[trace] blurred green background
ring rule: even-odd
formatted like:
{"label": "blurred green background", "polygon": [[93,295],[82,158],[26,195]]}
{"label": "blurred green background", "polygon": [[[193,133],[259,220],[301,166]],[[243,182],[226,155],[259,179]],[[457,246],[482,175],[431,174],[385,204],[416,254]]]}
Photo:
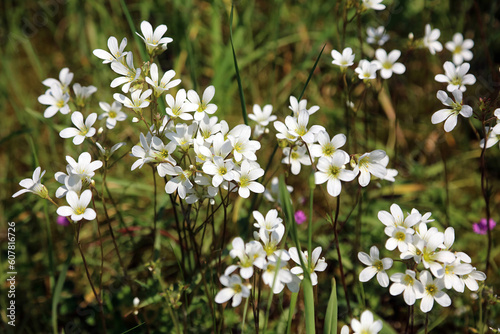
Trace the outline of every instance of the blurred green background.
{"label": "blurred green background", "polygon": [[[127,50],[132,50],[138,67],[140,46],[135,35],[142,20],[147,20],[154,26],[166,24],[174,41],[158,59],[163,71],[174,68],[183,88],[200,91],[209,85],[215,85],[219,119],[224,118],[232,125],[243,122],[229,37],[230,1],[175,0],[171,1],[89,1],[53,0],[25,1],[1,0],[0,7],[0,103],[2,113],[0,132],[0,197],[1,282],[5,282],[7,221],[16,221],[17,311],[17,331],[25,333],[50,333],[51,293],[49,288],[48,249],[45,218],[51,222],[57,272],[68,269],[58,309],[59,327],[67,333],[94,332],[98,313],[75,246],[73,229],[55,224],[56,216],[51,207],[46,211],[40,198],[29,194],[12,200],[21,179],[29,177],[39,164],[47,173],[43,180],[51,192],[58,188],[52,174],[65,169],[65,155],[76,156],[82,150],[59,137],[58,132],[70,123],[59,114],[51,119],[42,118],[44,107],[36,100],[46,90],[40,82],[49,77],[57,78],[61,68],[68,67],[75,75],[72,84],[93,85],[99,88],[85,112],[100,112],[97,101],[112,102],[112,94],[120,90],[108,88],[115,74],[91,53],[95,48],[106,49],[108,36],[128,39]],[[466,120],[462,119],[453,133],[445,134],[441,125],[431,125],[430,116],[442,106],[434,95],[445,86],[434,81],[434,75],[443,72],[442,64],[452,56],[446,48],[434,57],[425,49],[407,51],[409,32],[421,39],[426,22],[441,30],[440,42],[444,44],[458,31],[475,41],[470,73],[476,75],[477,83],[464,94],[465,102],[476,108],[480,97],[488,99],[492,108],[498,107],[500,48],[499,5],[497,1],[387,1],[387,10],[363,14],[361,20],[348,25],[345,44],[353,48],[358,62],[361,54],[358,33],[366,38],[366,27],[384,25],[391,38],[382,48],[402,50],[406,74],[388,79],[384,95],[370,90],[358,119],[359,130],[348,134],[349,146],[356,140],[359,150],[386,149],[391,159],[390,166],[400,171],[396,183],[363,191],[363,205],[355,210],[342,231],[347,281],[360,309],[364,303],[356,276],[362,268],[356,259],[357,250],[367,251],[373,243],[383,248],[383,226],[377,221],[377,212],[397,203],[406,211],[416,208],[422,212],[431,211],[439,227],[454,226],[456,233],[456,248],[468,253],[479,270],[484,270],[487,238],[472,233],[472,224],[485,216],[480,184],[478,141]],[[299,95],[322,47],[327,45],[305,93],[309,105],[319,105],[321,110],[313,117],[315,124],[323,124],[331,134],[346,133],[341,73],[331,62],[330,50],[340,48],[341,10],[347,1],[271,1],[241,0],[234,2],[233,38],[248,111],[253,104],[272,104],[275,112],[281,119],[288,114],[288,97]],[[124,225],[150,227],[152,216],[152,185],[149,168],[129,173],[133,158],[127,156],[110,175],[110,187],[122,211]],[[104,288],[108,297],[106,306],[111,332],[122,332],[137,324],[128,313],[132,308],[132,293],[120,279],[121,275],[107,231],[103,227],[106,256]],[[478,296],[466,291],[463,296],[452,292],[453,307],[432,312],[430,321],[446,333],[468,332],[466,328],[475,326],[478,316]],[[320,277],[325,291],[318,287],[318,318],[322,318],[328,297],[330,276],[339,275],[331,228],[325,218],[334,200],[324,198],[317,201],[317,224],[314,242],[323,246],[329,267]],[[387,291],[370,281],[365,287],[366,306],[372,308],[399,332],[404,331],[406,309],[401,297],[391,297]],[[148,251],[149,236],[144,232],[133,244],[125,234],[118,236],[131,270],[147,287],[149,279],[141,253]],[[500,153],[497,145],[487,151],[487,171],[492,191],[492,218],[500,223]],[[498,226],[493,232],[492,262],[487,284],[496,295],[500,285],[500,248],[496,241],[500,234]],[[100,262],[94,227],[88,226],[83,236],[89,263],[95,270]],[[129,148],[137,142],[139,135],[131,126],[120,126],[113,134],[112,140],[126,142]],[[153,308],[145,316],[153,323],[152,331],[162,331],[169,326],[161,312]],[[305,180],[291,178],[296,204],[307,194]],[[210,332],[210,321],[202,314],[193,321],[193,332]],[[163,274],[167,279],[176,275],[175,257],[166,254]],[[2,283],[0,293],[2,328],[6,330],[6,283]],[[500,309],[492,303],[490,307],[490,325],[500,327]],[[258,159],[267,159],[274,144],[264,144]],[[340,318],[348,320],[339,283]],[[356,185],[346,186],[347,198],[355,198]],[[374,51],[365,41],[363,53],[372,59]],[[228,324],[235,323],[240,311],[227,314]],[[153,294],[145,286],[137,289],[145,298]],[[280,328],[279,309],[273,312],[276,329]],[[359,102],[362,89],[354,89],[353,100]],[[126,18],[128,10],[136,30],[131,29]],[[350,213],[347,206],[341,213],[341,221]],[[364,233],[356,234],[361,225]]]}

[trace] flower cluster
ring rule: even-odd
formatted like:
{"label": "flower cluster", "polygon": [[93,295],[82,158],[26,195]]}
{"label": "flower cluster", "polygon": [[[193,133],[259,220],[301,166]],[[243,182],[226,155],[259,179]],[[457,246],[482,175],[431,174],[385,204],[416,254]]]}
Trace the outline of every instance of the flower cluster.
{"label": "flower cluster", "polygon": [[[255,220],[254,227],[259,230],[253,232],[255,240],[246,243],[239,237],[233,239],[230,255],[233,259],[237,258],[239,263],[228,266],[220,278],[221,284],[225,286],[215,297],[216,303],[224,303],[233,298],[232,306],[238,306],[243,296],[247,298],[250,294],[251,284],[242,281],[252,279],[256,270],[260,270],[263,283],[270,287],[275,295],[282,292],[285,285],[293,292],[299,292],[300,284],[304,274],[304,267],[308,270],[313,287],[318,283],[317,273],[325,270],[327,266],[324,257],[320,257],[322,251],[322,247],[316,247],[309,258],[308,252],[299,250],[294,246],[287,250],[281,245],[285,232],[285,227],[276,209],[271,209],[265,216],[257,210],[252,213]],[[296,265],[291,268],[287,267],[292,260]],[[234,274],[238,270],[238,274]]]}
{"label": "flower cluster", "polygon": [[[392,204],[389,212],[383,210],[378,213],[379,220],[386,226],[384,231],[388,238],[385,245],[386,250],[398,252],[400,254],[395,258],[402,261],[407,267],[402,271],[395,273],[390,276],[391,285],[389,291],[392,296],[403,294],[405,302],[409,305],[413,305],[417,299],[421,299],[420,308],[425,313],[431,310],[435,301],[443,307],[451,306],[451,299],[444,290],[451,289],[463,293],[466,285],[471,291],[477,291],[479,287],[477,281],[486,280],[486,275],[482,272],[478,271],[471,264],[471,259],[466,253],[453,250],[453,245],[455,238],[455,233],[453,227],[448,227],[444,232],[440,232],[436,227],[429,227],[428,223],[435,220],[430,219],[431,213],[422,214],[415,209],[405,215],[402,210],[397,204]],[[367,282],[376,275],[380,285],[384,287],[389,286],[389,277],[386,271],[392,268],[395,259],[388,258],[380,259],[379,252],[377,246],[371,246],[370,255],[363,252],[358,253],[359,260],[367,266],[360,274],[359,278],[361,282]]]}

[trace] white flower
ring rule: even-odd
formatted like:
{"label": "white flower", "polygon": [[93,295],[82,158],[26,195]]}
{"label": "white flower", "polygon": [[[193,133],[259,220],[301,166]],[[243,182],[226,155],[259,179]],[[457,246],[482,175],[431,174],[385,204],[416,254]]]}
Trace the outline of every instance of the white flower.
{"label": "white flower", "polygon": [[474,267],[471,273],[460,276],[460,280],[462,280],[469,290],[473,291],[477,291],[479,288],[477,281],[483,281],[486,279],[486,275],[482,272],[481,271],[477,271]]}
{"label": "white flower", "polygon": [[[289,270],[283,267],[287,266],[287,261],[283,260],[275,261],[270,259],[265,267],[264,271],[262,274],[262,279],[265,284],[272,288],[274,294],[280,293],[283,289],[286,283],[290,283],[293,281],[293,277]],[[279,266],[277,265],[279,261]]]}
{"label": "white flower", "polygon": [[403,74],[407,68],[403,64],[396,62],[402,53],[398,50],[394,50],[387,54],[385,50],[381,49],[377,49],[375,53],[377,60],[374,61],[380,69],[380,74],[382,78],[387,79],[391,77],[393,73],[399,74]]}
{"label": "white flower", "polygon": [[278,212],[276,209],[272,209],[267,212],[265,219],[264,216],[258,211],[253,211],[253,216],[256,221],[253,226],[260,229],[263,229],[268,232],[272,232],[273,231],[281,224],[282,224],[282,219],[278,217]]}
{"label": "white flower", "polygon": [[97,114],[95,113],[90,114],[84,122],[83,115],[78,111],[72,112],[71,118],[72,122],[76,127],[72,127],[64,129],[59,133],[62,138],[69,138],[73,137],[73,144],[79,145],[87,138],[93,137],[96,132],[96,129],[92,127],[95,122],[97,118]]}
{"label": "white flower", "polygon": [[153,136],[151,142],[151,149],[150,154],[156,162],[165,163],[169,163],[174,165],[176,164],[175,160],[170,155],[175,151],[176,146],[174,142],[169,141],[166,145],[159,137]]}
{"label": "white flower", "polygon": [[117,39],[113,36],[110,36],[107,43],[110,52],[100,49],[96,49],[92,52],[95,56],[103,60],[103,64],[110,63],[116,61],[121,63],[123,59],[127,52],[123,52],[127,44],[127,39],[123,38],[119,47]]}
{"label": "white flower", "polygon": [[380,332],[383,328],[383,324],[381,320],[374,321],[373,315],[370,311],[366,310],[361,314],[360,321],[354,318],[351,321],[351,326],[355,334],[376,334]]}
{"label": "white flower", "polygon": [[230,256],[234,258],[238,257],[239,259],[238,265],[231,265],[225,270],[224,275],[230,275],[233,271],[240,267],[240,274],[242,278],[247,279],[253,276],[254,271],[253,266],[263,269],[266,263],[266,253],[263,248],[261,243],[257,241],[252,241],[246,244],[243,241],[240,237],[236,237],[238,238],[233,239],[232,244],[233,248],[230,252]]}
{"label": "white flower", "polygon": [[469,39],[464,40],[462,33],[455,33],[452,40],[444,44],[446,48],[453,53],[453,63],[456,65],[461,65],[464,61],[469,61],[473,58],[473,54],[470,50],[474,45],[473,40]]}
{"label": "white flower", "polygon": [[412,243],[412,234],[414,233],[413,229],[401,227],[393,227],[391,226],[384,229],[385,234],[390,237],[386,242],[385,246],[388,250],[392,251],[397,247],[400,252],[406,252],[408,249],[408,243]]}
{"label": "white flower", "polygon": [[320,258],[321,253],[323,248],[317,247],[313,250],[311,259],[309,263],[308,252],[306,251],[300,251],[300,254],[295,246],[289,249],[289,253],[292,260],[299,265],[291,269],[290,272],[302,279],[303,277],[303,267],[302,269],[299,256],[301,257],[304,264],[308,269],[310,276],[311,282],[313,286],[317,285],[318,281],[317,274],[316,272],[321,272],[327,269],[327,265],[324,257]]}
{"label": "white flower", "polygon": [[271,116],[273,108],[271,104],[265,105],[262,109],[259,105],[255,104],[254,103],[253,110],[253,114],[248,114],[248,117],[252,120],[258,123],[258,125],[263,126],[261,127],[266,127],[270,124],[269,123],[274,121],[278,118],[276,117],[278,116],[272,115]]}
{"label": "white flower", "polygon": [[131,93],[131,99],[119,93],[115,93],[113,96],[115,100],[123,104],[125,107],[130,108],[136,111],[139,109],[146,108],[151,103],[147,99],[152,93],[152,89],[148,89],[142,93],[142,90],[136,90]]}
{"label": "white flower", "polygon": [[160,25],[153,31],[152,25],[146,21],[141,21],[141,31],[143,35],[136,33],[145,42],[148,53],[152,55],[156,48],[159,46],[164,50],[167,48],[167,44],[173,41],[173,39],[169,37],[163,37],[167,30],[168,29],[166,25]]}
{"label": "white flower", "polygon": [[43,81],[42,84],[50,88],[51,88],[55,85],[59,87],[64,93],[68,93],[69,87],[74,75],[72,72],[70,72],[69,68],[64,68],[60,71],[59,76],[59,80],[52,78],[48,78]]}
{"label": "white flower", "polygon": [[94,161],[90,161],[92,160],[90,153],[84,152],[80,154],[77,163],[71,156],[66,156],[66,159],[71,168],[72,175],[73,174],[79,175],[81,179],[89,181],[95,174],[95,170],[99,169],[104,164],[98,160]]}
{"label": "white flower", "polygon": [[232,171],[234,167],[234,163],[230,160],[225,161],[222,157],[218,156],[214,156],[213,161],[207,161],[204,163],[202,168],[205,173],[212,176],[212,185],[217,188],[224,181],[231,181],[234,179],[234,175]]}
{"label": "white flower", "polygon": [[384,26],[380,26],[376,28],[370,27],[367,28],[367,43],[370,44],[376,44],[380,46],[384,44],[389,40],[389,36],[385,33],[385,28]]}
{"label": "white flower", "polygon": [[309,119],[309,114],[307,111],[299,112],[298,117],[288,116],[285,119],[285,123],[288,129],[288,132],[294,136],[301,138],[303,142],[310,144],[314,142],[315,138],[315,134],[321,131],[324,131],[324,127],[317,125],[313,125],[309,130],[307,127]]}
{"label": "white flower", "polygon": [[290,103],[289,109],[292,110],[292,116],[295,117],[301,112],[304,111],[308,112],[310,116],[311,115],[314,114],[318,109],[319,111],[319,106],[312,106],[311,108],[307,109],[307,100],[303,99],[299,102],[296,97],[292,96],[291,95],[289,99]]}
{"label": "white flower", "polygon": [[425,35],[423,38],[423,45],[429,49],[430,53],[434,55],[436,52],[440,52],[443,48],[441,43],[437,40],[440,36],[440,30],[436,28],[437,29],[431,29],[430,23],[425,26]]}
{"label": "white flower", "polygon": [[142,168],[143,165],[153,160],[153,157],[151,153],[151,144],[152,138],[149,133],[145,137],[141,132],[140,137],[140,145],[136,145],[132,148],[131,153],[132,157],[140,158],[131,166],[131,170],[138,168]]}
{"label": "white flower", "polygon": [[380,162],[386,157],[386,153],[382,150],[376,150],[371,152],[363,154],[359,157],[358,162],[354,169],[354,173],[357,175],[359,171],[359,183],[362,187],[366,187],[370,182],[370,174],[382,179],[386,176],[387,172],[386,167]]}
{"label": "white flower", "polygon": [[391,182],[395,182],[395,178],[398,174],[398,170],[394,169],[387,168],[389,162],[389,158],[390,157],[386,156],[379,162],[387,169],[387,173],[385,177],[381,178],[382,179]]}
{"label": "white flower", "polygon": [[286,252],[282,252],[278,249],[278,245],[283,237],[285,232],[285,226],[280,223],[275,229],[269,232],[265,229],[261,228],[258,232],[254,232],[255,239],[260,239],[263,245],[263,248],[266,253],[268,257],[275,255],[287,261],[289,260],[289,256]]}
{"label": "white flower", "polygon": [[387,7],[381,2],[384,0],[362,0],[362,4],[365,9],[383,10]]}
{"label": "white flower", "polygon": [[109,159],[113,154],[113,153],[126,144],[125,142],[121,142],[114,145],[108,151],[108,148],[104,147],[100,144],[97,142],[96,141],[96,146],[98,147],[102,154],[106,159]]}
{"label": "white flower", "polygon": [[78,83],[73,84],[73,90],[75,94],[75,101],[76,105],[81,107],[85,106],[85,102],[91,95],[97,91],[96,87],[91,85],[89,86],[82,86]]}
{"label": "white flower", "polygon": [[68,104],[70,97],[68,93],[64,93],[60,85],[54,84],[51,88],[46,91],[44,95],[39,96],[38,99],[39,103],[43,104],[48,106],[44,112],[44,118],[50,118],[56,114],[59,110],[63,114],[68,114],[70,111]]}
{"label": "white flower", "polygon": [[257,159],[255,152],[261,148],[261,144],[257,141],[253,140],[250,140],[251,132],[251,127],[243,124],[237,126],[231,130],[227,136],[231,143],[233,148],[233,153],[235,161],[239,162],[244,158],[248,160],[256,161]]}
{"label": "white flower", "polygon": [[443,280],[438,278],[434,280],[429,272],[424,270],[420,274],[420,280],[424,287],[424,295],[421,301],[420,308],[422,312],[427,313],[433,308],[434,300],[443,307],[447,307],[451,305],[451,299],[445,292],[441,291],[444,287]]}
{"label": "white flower", "polygon": [[331,158],[323,157],[320,158],[317,164],[318,171],[314,174],[316,184],[322,184],[327,182],[327,191],[331,196],[336,197],[341,193],[341,181],[346,182],[352,181],[356,177],[356,173],[350,170],[345,169],[345,164],[349,162],[349,157],[342,151],[336,151]]}
{"label": "white flower", "polygon": [[376,77],[376,72],[379,66],[375,63],[364,59],[359,62],[358,66],[355,70],[355,72],[359,74],[358,75],[359,79],[366,81],[371,79],[375,79]]}
{"label": "white flower", "polygon": [[146,77],[146,82],[152,86],[153,86],[154,92],[156,97],[160,96],[163,92],[167,90],[180,84],[181,80],[179,79],[171,80],[176,74],[174,70],[170,70],[164,73],[163,77],[162,77],[161,81],[158,81],[159,78],[158,73],[158,67],[154,62],[150,68],[150,77]]}
{"label": "white flower", "polygon": [[184,170],[179,166],[173,166],[168,163],[161,163],[157,169],[160,177],[164,177],[166,175],[175,176],[169,180],[165,186],[165,190],[167,194],[172,194],[177,190],[180,198],[183,199],[186,197],[187,191],[193,187],[193,185],[189,178],[190,178],[192,174],[191,170]]}
{"label": "white flower", "polygon": [[264,170],[261,168],[252,168],[251,164],[247,160],[243,160],[240,171],[234,173],[234,179],[238,184],[239,188],[238,193],[240,197],[247,198],[249,197],[251,191],[255,193],[263,193],[265,189],[263,185],[255,181],[259,178],[264,175]]}
{"label": "white flower", "polygon": [[284,158],[282,159],[282,163],[291,165],[291,170],[292,174],[297,175],[301,172],[301,165],[311,165],[311,158],[307,154],[307,149],[303,146],[298,147],[294,146],[292,150],[290,147],[284,147],[283,152]]}
{"label": "white flower", "polygon": [[115,72],[121,75],[121,77],[116,78],[111,82],[110,87],[114,88],[122,85],[122,91],[127,94],[130,89],[131,84],[137,80],[140,76],[141,72],[140,68],[135,69],[133,62],[133,52],[127,52],[126,57],[126,61],[124,64],[121,62],[115,62],[117,61],[111,63],[111,69]]}
{"label": "white flower", "polygon": [[444,274],[443,278],[445,289],[452,289],[452,288],[458,292],[464,292],[464,281],[460,279],[458,275],[467,275],[471,273],[474,269],[470,264],[466,263],[461,263],[459,258],[452,263],[443,263]]}
{"label": "white flower", "polygon": [[78,174],[74,174],[72,169],[70,165],[67,165],[66,169],[68,174],[61,172],[56,172],[54,176],[57,182],[63,184],[56,191],[56,198],[60,198],[66,195],[68,191],[73,191],[79,194],[82,188],[82,179]]}
{"label": "white flower", "polygon": [[118,121],[122,121],[126,119],[127,115],[121,111],[122,104],[116,101],[114,101],[111,106],[105,102],[99,102],[100,108],[105,111],[103,114],[99,115],[99,119],[106,118],[106,127],[109,129],[113,129]]}
{"label": "white flower", "polygon": [[347,153],[338,149],[346,143],[346,136],[343,134],[338,134],[334,136],[331,140],[327,132],[325,131],[321,131],[317,133],[316,138],[318,144],[313,144],[310,148],[311,155],[314,157],[333,157],[334,153],[338,151],[342,152],[349,158]]}
{"label": "white flower", "polygon": [[331,55],[333,59],[332,64],[339,66],[342,68],[345,68],[353,65],[355,56],[353,53],[352,48],[348,47],[342,51],[342,55],[339,51],[335,50],[331,50]]}
{"label": "white flower", "polygon": [[184,123],[179,123],[181,124],[177,124],[175,128],[176,132],[166,132],[166,137],[172,141],[173,141],[186,153],[193,143],[193,138],[196,126],[194,123],[188,126],[188,125]]}
{"label": "white flower", "polygon": [[202,120],[198,122],[198,127],[197,138],[199,138],[204,141],[210,144],[213,140],[214,135],[219,132],[220,132],[221,128],[221,124],[217,123],[218,119],[216,116],[210,117],[207,114]]}
{"label": "white flower", "polygon": [[410,270],[406,270],[405,274],[401,273],[397,273],[393,274],[390,278],[391,281],[394,282],[391,286],[389,291],[391,295],[395,296],[402,293],[405,301],[407,305],[413,305],[417,299],[422,299],[424,292],[424,287],[420,281],[416,279],[414,271]]}
{"label": "white flower", "polygon": [[420,222],[421,215],[417,213],[413,213],[409,215],[405,218],[402,209],[395,203],[390,206],[390,213],[384,210],[378,211],[378,217],[381,222],[388,227],[399,227],[410,228]]}
{"label": "white flower", "polygon": [[[486,148],[489,148],[493,146],[500,141],[500,123],[495,126],[496,127],[490,128],[492,127],[486,127],[485,129],[488,136],[486,139]],[[480,147],[483,148],[485,144],[485,139],[481,139],[480,143]]]}
{"label": "white flower", "polygon": [[377,280],[382,287],[387,287],[389,284],[389,277],[385,271],[391,268],[393,263],[393,260],[389,258],[384,258],[380,261],[379,254],[379,249],[375,246],[370,247],[370,255],[366,254],[368,253],[360,252],[358,254],[358,259],[364,264],[368,266],[368,267],[362,270],[359,276],[359,280],[362,282],[366,282],[370,280],[373,276],[377,275]]}
{"label": "white flower", "polygon": [[20,181],[19,185],[25,188],[18,191],[11,196],[14,198],[24,193],[30,192],[35,194],[43,198],[48,198],[48,191],[46,187],[41,183],[41,179],[46,171],[41,172],[41,167],[38,167],[34,170],[32,178],[27,178]]}
{"label": "white flower", "polygon": [[168,105],[166,109],[166,113],[174,119],[179,118],[183,120],[193,120],[193,115],[189,114],[194,111],[198,108],[198,104],[190,103],[186,98],[186,92],[184,89],[180,89],[177,93],[175,98],[169,94],[164,97]]}
{"label": "white flower", "polygon": [[197,105],[198,106],[194,115],[194,119],[198,121],[203,119],[206,114],[210,115],[215,113],[217,111],[217,107],[215,104],[209,103],[213,98],[215,94],[215,88],[211,85],[205,89],[201,101],[197,92],[193,90],[189,90],[187,94],[189,102]]}
{"label": "white flower", "polygon": [[92,220],[96,218],[96,213],[92,208],[87,208],[92,198],[92,191],[88,189],[84,191],[79,197],[77,193],[72,191],[68,191],[66,195],[66,200],[70,206],[62,206],[57,209],[57,214],[61,216],[71,216],[71,219],[74,223],[83,219],[88,220]]}
{"label": "white flower", "polygon": [[445,71],[445,74],[439,74],[435,76],[435,80],[439,82],[448,82],[447,90],[452,93],[454,90],[459,89],[463,92],[466,91],[465,85],[473,85],[476,81],[476,77],[472,74],[466,74],[471,66],[467,63],[463,63],[457,67],[451,62],[448,61],[444,63],[443,67]]}
{"label": "white flower", "polygon": [[445,121],[444,128],[445,131],[448,132],[452,131],[456,126],[459,114],[466,118],[471,117],[473,113],[473,109],[467,105],[463,105],[463,95],[461,90],[457,89],[452,91],[452,94],[455,100],[454,102],[445,91],[439,90],[437,93],[437,98],[446,106],[451,107],[451,109],[442,109],[435,112],[432,116],[431,120],[432,124],[437,124]]}
{"label": "white flower", "polygon": [[240,277],[236,275],[228,276],[223,275],[219,279],[222,285],[227,287],[219,291],[215,297],[215,303],[222,304],[228,301],[232,298],[233,299],[232,304],[233,308],[241,304],[242,298],[248,298],[250,295],[250,286],[242,283],[242,281]]}

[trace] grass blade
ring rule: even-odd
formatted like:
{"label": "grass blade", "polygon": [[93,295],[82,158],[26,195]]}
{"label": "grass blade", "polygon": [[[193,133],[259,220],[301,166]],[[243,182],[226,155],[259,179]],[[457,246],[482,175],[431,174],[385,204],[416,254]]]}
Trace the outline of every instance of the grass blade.
{"label": "grass blade", "polygon": [[248,118],[243,90],[237,60],[235,52],[233,42],[232,31],[233,15],[233,11],[234,7],[232,4],[231,8],[230,19],[230,39],[233,56],[236,74],[238,85],[239,92],[242,111],[243,118],[246,125],[248,125]]}
{"label": "grass blade", "polygon": [[332,278],[332,288],[330,297],[327,308],[325,317],[324,330],[324,334],[337,334],[338,309],[337,297],[336,286],[336,282],[335,278]]}

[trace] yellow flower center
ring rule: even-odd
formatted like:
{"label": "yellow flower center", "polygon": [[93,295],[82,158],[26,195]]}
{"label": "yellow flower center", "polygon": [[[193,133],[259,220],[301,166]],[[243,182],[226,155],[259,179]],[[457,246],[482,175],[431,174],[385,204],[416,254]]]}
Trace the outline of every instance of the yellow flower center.
{"label": "yellow flower center", "polygon": [[431,294],[429,295],[433,296],[439,291],[436,285],[432,284],[428,285],[425,288],[428,294]]}
{"label": "yellow flower center", "polygon": [[382,261],[378,260],[379,261],[375,261],[373,265],[377,270],[377,271],[381,271],[385,268],[383,268],[383,264]]}
{"label": "yellow flower center", "polygon": [[109,117],[111,118],[115,118],[117,117],[117,113],[113,111],[110,111],[108,114]]}
{"label": "yellow flower center", "polygon": [[397,239],[399,241],[404,241],[406,238],[406,236],[404,232],[400,231],[395,234],[395,239]]}

